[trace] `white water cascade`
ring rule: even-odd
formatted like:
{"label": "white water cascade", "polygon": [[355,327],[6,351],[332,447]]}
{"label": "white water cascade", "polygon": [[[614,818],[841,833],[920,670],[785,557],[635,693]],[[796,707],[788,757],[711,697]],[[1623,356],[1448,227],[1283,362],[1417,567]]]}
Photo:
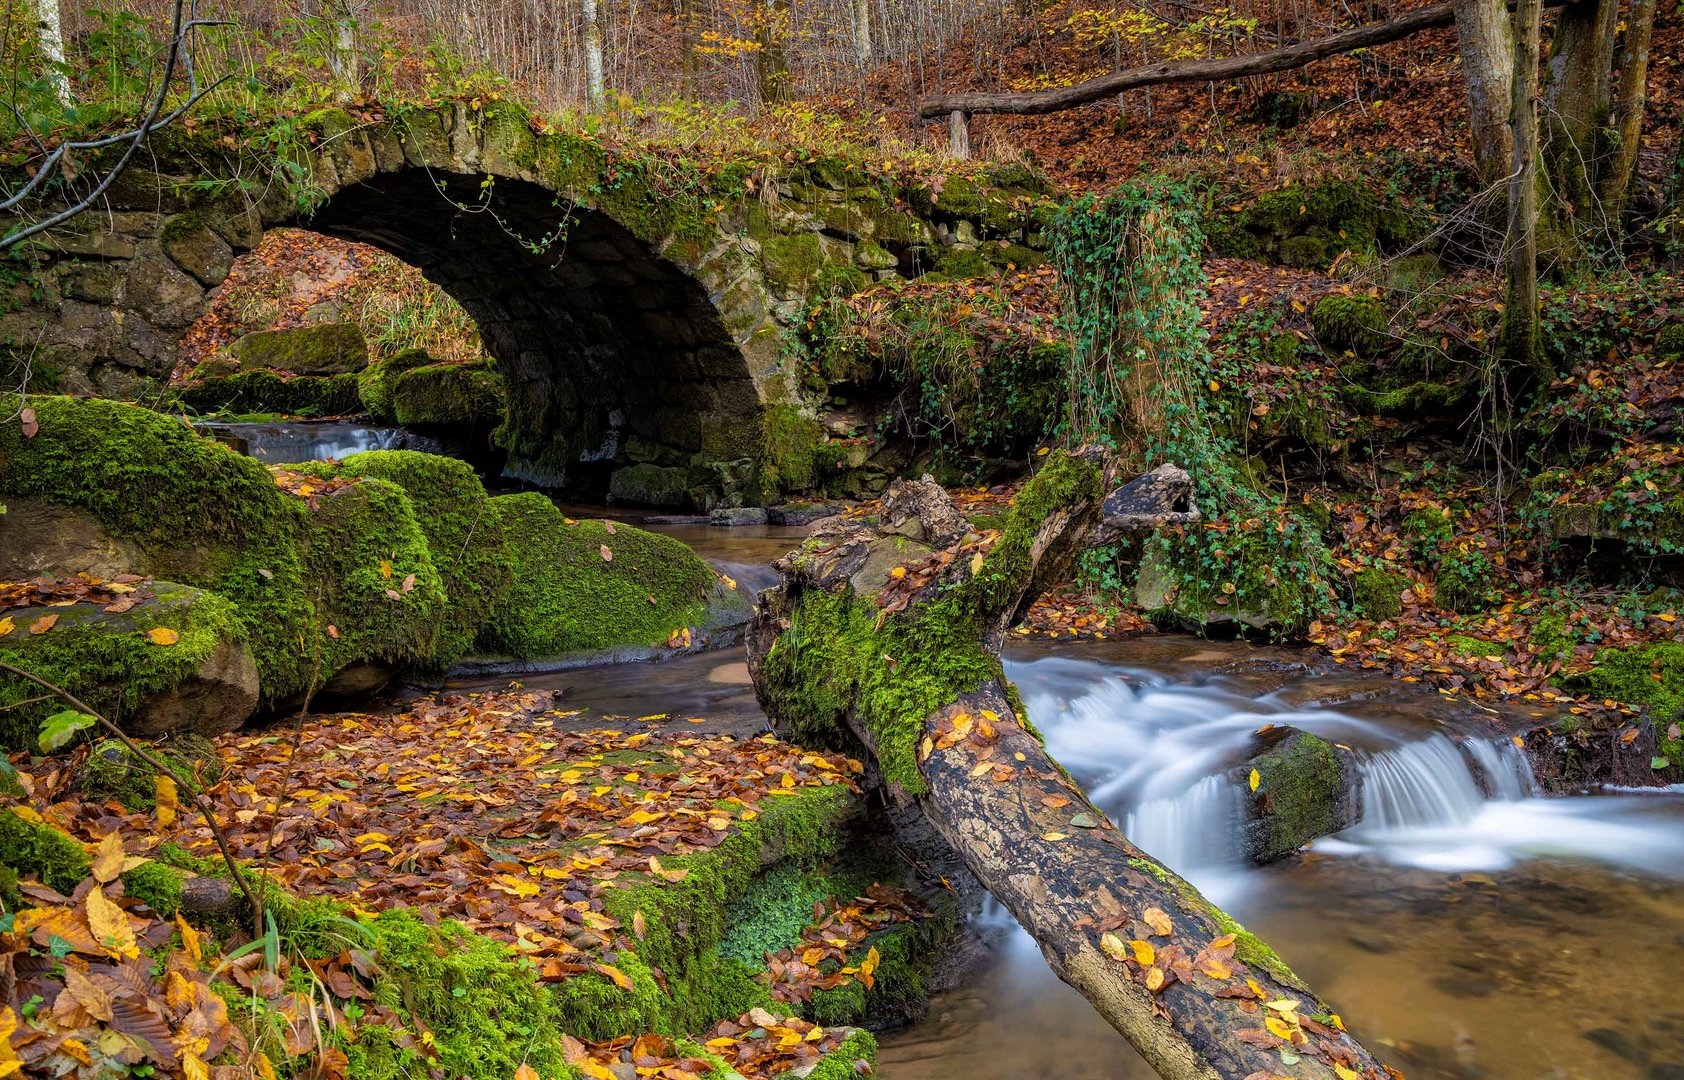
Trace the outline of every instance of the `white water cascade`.
{"label": "white water cascade", "polygon": [[1684,878],[1684,838],[1648,826],[1644,819],[1655,803],[1637,795],[1545,800],[1523,753],[1509,738],[1413,723],[1390,713],[1370,718],[1359,705],[1341,709],[1303,709],[1228,679],[1179,680],[1114,664],[1059,656],[1007,663],[1030,715],[1047,738],[1048,747],[1135,842],[1223,902],[1247,881],[1237,842],[1243,794],[1223,773],[1244,759],[1258,727],[1288,724],[1351,748],[1359,757],[1361,823],[1313,846],[1325,854],[1360,856],[1443,871],[1501,869],[1527,857],[1542,855],[1606,862]]}

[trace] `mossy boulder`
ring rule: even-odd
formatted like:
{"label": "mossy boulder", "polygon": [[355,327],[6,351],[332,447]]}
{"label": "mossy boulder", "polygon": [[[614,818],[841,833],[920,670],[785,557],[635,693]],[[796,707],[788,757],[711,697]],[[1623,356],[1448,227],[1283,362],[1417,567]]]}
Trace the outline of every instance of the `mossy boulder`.
{"label": "mossy boulder", "polygon": [[16,421],[0,426],[0,495],[37,498],[90,513],[104,532],[134,554],[134,571],[213,593],[231,606],[231,614],[256,663],[263,698],[271,703],[293,701],[354,665],[387,669],[432,658],[445,607],[443,587],[409,498],[399,486],[371,477],[340,488],[294,484],[290,494],[265,467],[171,418],[144,409],[100,400],[32,397],[40,430],[26,439]]}
{"label": "mossy boulder", "polygon": [[1654,342],[1653,354],[1656,360],[1684,361],[1684,322],[1675,322],[1664,327],[1658,334]]}
{"label": "mossy boulder", "polygon": [[412,502],[401,487],[385,480],[370,477],[313,496],[303,553],[307,586],[315,590],[316,618],[325,628],[312,653],[300,657],[314,685],[330,691],[383,685],[391,676],[434,655],[436,636],[445,619],[445,592],[424,533],[416,519]]}
{"label": "mossy boulder", "polygon": [[745,619],[747,602],[687,546],[669,537],[603,521],[569,519],[547,498],[536,492],[492,497],[512,563],[513,577],[510,589],[479,635],[476,651],[491,656],[527,660],[562,660],[622,649],[659,650],[675,634],[710,630],[725,621]]}
{"label": "mossy boulder", "polygon": [[1577,691],[1645,708],[1654,720],[1657,728],[1659,753],[1672,765],[1684,765],[1684,738],[1673,734],[1684,721],[1684,642],[1660,642],[1652,644],[1602,650],[1597,654],[1595,666],[1588,672],[1569,680],[1569,687]]}
{"label": "mossy boulder", "polygon": [[1228,775],[1244,794],[1244,822],[1242,843],[1246,856],[1259,864],[1282,858],[1314,840],[1347,829],[1356,823],[1360,811],[1356,796],[1359,774],[1352,754],[1313,734],[1291,727],[1277,727],[1257,736],[1251,757]]}
{"label": "mossy boulder", "polygon": [[693,485],[691,470],[682,467],[662,466],[647,462],[615,470],[610,479],[609,496],[611,501],[657,507],[688,507],[692,502],[690,490]]}
{"label": "mossy boulder", "polygon": [[[310,516],[306,501],[284,494],[264,466],[164,415],[110,401],[32,396],[40,430],[27,440],[16,422],[0,425],[0,495],[34,496],[91,513],[108,536],[132,545],[144,573],[210,591],[231,602],[255,657],[266,697],[302,691],[310,676],[300,657],[309,654],[320,633],[304,568],[303,550]],[[0,398],[0,413],[16,415],[17,407]]]}
{"label": "mossy boulder", "polygon": [[1349,351],[1361,356],[1372,356],[1382,350],[1389,340],[1387,315],[1383,304],[1377,298],[1360,295],[1333,294],[1323,298],[1312,308],[1312,321],[1318,340],[1328,349],[1335,352]]}
{"label": "mossy boulder", "polygon": [[1435,570],[1434,601],[1440,608],[1460,614],[1475,614],[1485,611],[1501,599],[1501,591],[1497,584],[1496,567],[1491,558],[1482,548],[1469,548],[1450,551],[1441,557]]}
{"label": "mossy boulder", "polygon": [[260,370],[194,379],[177,391],[176,398],[184,405],[200,413],[228,412],[245,414],[268,413],[307,417],[341,416],[363,411],[357,376],[349,373],[324,376],[307,375],[287,376]]}
{"label": "mossy boulder", "polygon": [[425,540],[444,595],[444,611],[434,630],[430,653],[420,660],[420,667],[443,672],[468,652],[482,624],[503,601],[513,581],[511,559],[505,547],[501,523],[479,478],[467,464],[455,458],[403,450],[377,450],[351,455],[338,464],[312,463],[308,470],[315,475],[374,478],[396,484],[408,495],[414,518]]}
{"label": "mossy boulder", "polygon": [[[4,615],[15,629],[0,638],[0,660],[36,674],[71,692],[136,736],[151,736],[174,731],[216,734],[237,728],[254,712],[260,698],[257,667],[233,605],[215,593],[167,582],[145,582],[139,588],[144,599],[124,613],[109,613],[96,603],[17,609]],[[11,750],[33,746],[43,719],[68,707],[57,700],[41,700],[41,688],[13,676],[0,675],[0,737]],[[147,634],[159,630],[158,641]]]}
{"label": "mossy boulder", "polygon": [[1356,183],[1337,180],[1313,185],[1294,184],[1258,195],[1252,201],[1223,199],[1206,213],[1202,225],[1208,249],[1215,255],[1246,258],[1265,258],[1305,268],[1324,269],[1343,251],[1372,255],[1393,232],[1387,213],[1371,191]]}
{"label": "mossy boulder", "polygon": [[1408,577],[1400,573],[1371,568],[1360,571],[1355,575],[1352,584],[1353,606],[1358,614],[1378,622],[1396,618],[1402,614],[1402,594],[1410,588],[1412,583]]}
{"label": "mossy boulder", "polygon": [[[1255,632],[1287,637],[1301,632],[1325,605],[1328,589],[1319,576],[1325,550],[1313,523],[1293,517],[1288,532],[1271,536],[1257,531],[1237,535],[1220,550],[1219,562],[1201,561],[1191,544],[1149,543],[1138,565],[1134,590],[1136,602],[1157,622],[1194,632]],[[1310,565],[1299,571],[1288,569],[1294,563]]]}
{"label": "mossy boulder", "polygon": [[235,341],[229,350],[240,362],[242,371],[274,371],[311,375],[326,375],[361,371],[368,364],[368,347],[360,329],[355,323],[341,322],[298,328],[248,333]]}
{"label": "mossy boulder", "polygon": [[391,384],[392,414],[398,423],[407,427],[459,427],[488,431],[500,424],[508,401],[503,377],[489,360],[469,363],[436,363],[411,368],[396,375]]}
{"label": "mossy boulder", "polygon": [[389,357],[373,362],[357,376],[359,396],[365,413],[372,422],[383,424],[398,424],[393,396],[397,379],[406,372],[431,365],[436,362],[425,350],[417,348],[404,350]]}

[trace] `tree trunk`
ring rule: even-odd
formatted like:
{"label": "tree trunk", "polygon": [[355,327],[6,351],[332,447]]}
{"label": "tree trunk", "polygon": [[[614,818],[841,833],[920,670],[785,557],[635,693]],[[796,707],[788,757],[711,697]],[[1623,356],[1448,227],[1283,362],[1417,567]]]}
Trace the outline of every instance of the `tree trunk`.
{"label": "tree trunk", "polygon": [[1515,43],[1505,0],[1456,0],[1455,13],[1459,49],[1468,99],[1470,131],[1476,169],[1483,183],[1495,185],[1511,174],[1512,140],[1510,122]]}
{"label": "tree trunk", "polygon": [[863,66],[869,63],[873,56],[873,46],[870,9],[872,0],[853,0],[852,6],[853,16],[853,41],[855,56],[858,63]]}
{"label": "tree trunk", "polygon": [[67,107],[73,106],[75,101],[66,71],[66,57],[62,33],[59,0],[37,0],[38,39],[43,59],[44,74],[53,87],[55,96],[61,104]]}
{"label": "tree trunk", "polygon": [[598,0],[581,0],[585,59],[587,100],[592,109],[601,109],[605,102],[605,91],[603,53],[603,37],[599,17]]}
{"label": "tree trunk", "polygon": [[1507,292],[1500,343],[1502,361],[1525,371],[1539,386],[1548,379],[1542,354],[1537,285],[1538,272],[1537,203],[1539,126],[1537,88],[1541,10],[1540,0],[1522,0],[1517,8],[1512,105],[1513,152],[1506,245],[1509,254]]}
{"label": "tree trunk", "polygon": [[1543,88],[1542,133],[1543,152],[1562,220],[1570,234],[1602,228],[1606,221],[1597,202],[1598,180],[1610,142],[1603,134],[1610,120],[1610,88],[1619,0],[1578,0],[1564,8],[1553,32]]}
{"label": "tree trunk", "polygon": [[1613,126],[1616,134],[1614,147],[1605,165],[1599,184],[1601,200],[1610,223],[1620,224],[1632,183],[1641,147],[1644,111],[1647,103],[1646,85],[1657,0],[1633,0],[1622,47],[1616,64],[1619,86],[1612,112]]}
{"label": "tree trunk", "polygon": [[949,154],[957,160],[968,160],[971,155],[971,146],[969,116],[962,111],[954,111],[949,116]]}
{"label": "tree trunk", "polygon": [[324,17],[330,24],[328,30],[330,71],[334,81],[334,99],[342,103],[352,101],[360,91],[361,69],[357,33],[357,15],[350,0],[336,0],[323,8]]}
{"label": "tree trunk", "polygon": [[756,54],[756,70],[762,102],[766,104],[784,103],[791,99],[792,89],[786,48],[788,27],[790,16],[790,0],[766,0],[760,23],[756,30],[756,40],[759,48]]}
{"label": "tree trunk", "polygon": [[1036,939],[1052,968],[1130,1040],[1160,1075],[1175,1080],[1280,1076],[1282,1050],[1298,1055],[1293,1077],[1381,1080],[1387,1073],[1278,957],[1169,869],[1130,843],[1078,789],[1028,726],[998,658],[1000,641],[1041,592],[1064,578],[1085,548],[1167,523],[1197,520],[1188,476],[1165,467],[1101,499],[1100,468],[1084,459],[1057,454],[1020,496],[1000,533],[977,534],[934,482],[895,482],[874,522],[831,520],[778,565],[783,584],[760,595],[749,635],[749,661],[758,697],[780,732],[807,741],[863,745],[897,799],[915,803],[982,881]]}

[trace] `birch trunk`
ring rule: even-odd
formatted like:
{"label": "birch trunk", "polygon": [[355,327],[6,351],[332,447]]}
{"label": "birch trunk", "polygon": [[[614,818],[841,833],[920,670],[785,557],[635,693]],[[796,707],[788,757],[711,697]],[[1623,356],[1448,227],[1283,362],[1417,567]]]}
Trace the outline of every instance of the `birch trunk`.
{"label": "birch trunk", "polygon": [[43,56],[45,75],[53,87],[55,96],[61,104],[67,107],[73,106],[75,101],[67,74],[66,57],[62,33],[62,25],[58,0],[36,0],[39,45]]}
{"label": "birch trunk", "polygon": [[587,100],[592,108],[601,109],[605,102],[605,90],[603,54],[603,36],[599,16],[598,0],[581,0],[586,77]]}

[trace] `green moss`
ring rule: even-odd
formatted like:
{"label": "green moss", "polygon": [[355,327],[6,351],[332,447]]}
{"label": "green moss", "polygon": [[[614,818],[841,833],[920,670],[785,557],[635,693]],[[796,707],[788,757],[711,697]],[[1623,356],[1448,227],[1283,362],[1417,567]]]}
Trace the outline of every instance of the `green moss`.
{"label": "green moss", "polygon": [[[555,1001],[538,980],[535,968],[504,945],[449,922],[431,928],[408,912],[396,910],[382,913],[365,924],[376,947],[382,972],[375,982],[374,1000],[400,1011],[432,1032],[434,1064],[446,1074],[481,1080],[508,1080],[522,1064],[529,1064],[543,1076],[566,1075]],[[348,1045],[358,1053],[350,1075],[376,1080],[426,1073],[413,1051],[403,1051],[393,1063],[390,1048],[381,1045],[378,1038],[367,1046]],[[362,1071],[359,1062],[367,1069],[385,1061],[402,1067],[390,1072]]]}
{"label": "green moss", "polygon": [[[0,658],[72,692],[117,723],[154,695],[167,691],[193,676],[222,642],[242,640],[246,634],[231,603],[212,593],[157,581],[150,586],[157,596],[120,615],[106,614],[98,604],[85,603],[50,610],[36,609],[12,614],[18,631],[0,639]],[[42,720],[66,707],[56,700],[43,700],[39,686],[11,676],[0,676],[0,740],[10,749],[34,748]],[[156,645],[145,634],[158,626],[176,631],[180,640],[169,646]],[[39,619],[56,614],[57,622],[44,634],[25,632]]]}
{"label": "green moss", "polygon": [[815,482],[814,457],[822,436],[818,421],[795,406],[779,404],[767,406],[765,410],[767,467],[764,471],[768,485],[784,493],[796,493],[811,490]]}
{"label": "green moss", "polygon": [[396,375],[391,387],[392,410],[397,422],[405,426],[463,426],[490,429],[501,422],[507,399],[503,378],[490,361],[470,363],[438,363],[411,368]]}
{"label": "green moss", "polygon": [[693,501],[691,492],[693,476],[689,469],[646,462],[615,470],[610,479],[610,497],[612,501],[659,507],[683,507],[691,505]]}
{"label": "green moss", "polygon": [[786,291],[801,291],[819,272],[826,262],[819,236],[812,233],[771,236],[762,241],[761,261],[766,281],[774,287]]}
{"label": "green moss", "polygon": [[[115,739],[104,739],[91,747],[88,757],[74,775],[75,787],[87,798],[95,802],[114,801],[130,812],[148,812],[155,807],[157,775],[152,767]],[[167,739],[147,744],[149,751],[168,765],[174,775],[185,781],[189,790],[199,791],[215,783],[224,770],[212,740],[196,734],[178,733]]]}
{"label": "green moss", "polygon": [[238,340],[229,348],[246,372],[275,371],[311,374],[351,373],[366,367],[368,357],[367,345],[359,328],[355,323],[342,322],[306,327],[249,333]]}
{"label": "green moss", "polygon": [[[766,712],[791,726],[798,740],[821,745],[846,745],[845,722],[851,712],[872,730],[878,742],[877,757],[885,778],[916,794],[926,789],[914,755],[928,716],[991,679],[1006,683],[998,658],[982,647],[982,616],[1005,607],[1005,598],[1021,587],[1029,572],[1029,550],[1036,531],[1053,509],[1100,497],[1100,474],[1091,464],[1060,454],[1021,492],[998,541],[974,578],[948,585],[941,595],[882,622],[872,597],[810,589],[794,594],[789,629],[779,636],[762,665]],[[906,562],[919,557],[925,549],[908,541],[901,544]],[[813,557],[805,548],[793,558]]]}
{"label": "green moss", "polygon": [[1667,730],[1674,721],[1684,721],[1684,645],[1676,642],[1659,642],[1651,644],[1603,650],[1596,655],[1596,665],[1587,673],[1571,680],[1569,685],[1575,690],[1645,708],[1655,720],[1659,738],[1659,752],[1674,765],[1684,763],[1684,739],[1667,737]]}
{"label": "green moss", "polygon": [[1569,625],[1566,616],[1559,612],[1550,612],[1537,619],[1529,635],[1529,641],[1538,651],[1540,659],[1546,662],[1553,660],[1566,660],[1572,657],[1581,638]]}
{"label": "green moss", "polygon": [[[44,822],[30,820],[15,807],[0,808],[0,864],[14,871],[16,875],[31,877],[66,895],[70,895],[92,873],[89,855],[75,839]],[[180,908],[184,876],[180,871],[160,862],[150,861],[125,872],[120,876],[126,895],[142,900],[162,918],[172,918]]]}
{"label": "green moss", "polygon": [[1435,576],[1434,600],[1439,607],[1461,614],[1474,614],[1485,610],[1502,598],[1496,583],[1496,569],[1490,557],[1482,548],[1449,551],[1440,559]]}
{"label": "green moss", "polygon": [[871,1073],[876,1060],[877,1044],[873,1034],[860,1028],[850,1032],[840,1045],[824,1057],[807,1076],[804,1080],[856,1080],[862,1074],[858,1063],[865,1063],[867,1074]]}
{"label": "green moss", "polygon": [[634,983],[629,992],[596,973],[573,977],[556,987],[558,1016],[564,1029],[583,1038],[603,1039],[649,1030],[676,1035],[704,1030],[719,1019],[734,1017],[755,1006],[774,1007],[766,986],[753,978],[757,968],[735,956],[722,954],[716,949],[725,936],[728,914],[747,893],[764,866],[780,862],[806,868],[834,853],[842,835],[841,823],[857,810],[857,797],[842,785],[820,788],[797,788],[792,796],[766,801],[759,816],[741,824],[717,847],[664,861],[667,868],[687,871],[681,880],[669,881],[640,874],[623,879],[626,886],[607,895],[603,909],[627,926],[641,912],[647,933],[610,961]]}
{"label": "green moss", "polygon": [[1450,542],[1456,535],[1449,510],[1433,507],[1424,507],[1407,514],[1400,524],[1400,531],[1408,538],[1411,550],[1418,556],[1425,558],[1434,556],[1442,544]]}
{"label": "green moss", "polygon": [[480,628],[502,603],[513,581],[512,563],[504,542],[500,519],[478,477],[467,464],[454,458],[402,450],[398,451],[369,451],[349,456],[335,468],[318,466],[313,472],[379,479],[398,485],[408,496],[415,520],[424,537],[445,598],[445,611],[436,626],[430,651],[421,665],[437,672],[449,668],[469,650]]}
{"label": "green moss", "polygon": [[1676,361],[1684,360],[1684,322],[1676,322],[1664,327],[1655,338],[1653,351],[1655,359]]}
{"label": "green moss", "polygon": [[1501,655],[1507,648],[1500,643],[1468,635],[1452,634],[1443,639],[1450,650],[1460,656],[1467,658],[1478,658],[1495,655]]}
{"label": "green moss", "polygon": [[[479,651],[527,659],[552,658],[616,648],[656,646],[679,628],[700,625],[707,615],[708,599],[718,583],[717,576],[691,549],[671,538],[622,525],[610,532],[604,522],[587,520],[570,523],[548,498],[533,492],[492,498],[512,561],[512,587],[479,636]],[[603,560],[603,547],[612,554],[612,561]]]}
{"label": "green moss", "polygon": [[1369,296],[1334,294],[1323,298],[1312,308],[1312,320],[1318,340],[1328,349],[1338,352],[1349,350],[1361,356],[1371,356],[1382,350],[1389,341],[1388,322],[1384,306],[1378,299]]}
{"label": "green moss", "polygon": [[181,403],[201,413],[266,413],[311,417],[355,414],[363,409],[356,375],[348,373],[325,376],[305,375],[285,377],[269,371],[239,372],[223,376],[200,377],[196,368],[195,380],[177,392],[176,397]]}
{"label": "green moss", "polygon": [[1318,838],[1338,831],[1344,826],[1337,809],[1349,796],[1350,784],[1337,749],[1328,741],[1303,731],[1296,732],[1252,760],[1259,779],[1254,798],[1264,805],[1258,819],[1266,824],[1266,838],[1259,847],[1259,854],[1268,859],[1287,854]]}
{"label": "green moss", "polygon": [[309,525],[305,558],[306,574],[314,589],[319,618],[338,632],[320,636],[315,654],[299,658],[324,680],[354,663],[372,662],[403,666],[428,659],[435,652],[435,635],[445,612],[445,593],[424,534],[416,520],[411,500],[397,484],[369,477],[343,488],[317,494]]}
{"label": "green moss", "polygon": [[1365,617],[1378,621],[1394,619],[1402,614],[1402,593],[1411,587],[1411,580],[1403,574],[1376,569],[1365,569],[1356,575],[1353,582],[1353,604],[1357,612]]}
{"label": "green moss", "polygon": [[405,350],[384,359],[373,362],[357,376],[359,397],[363,408],[370,420],[382,424],[396,424],[398,420],[393,399],[395,384],[399,376],[411,370],[431,365],[436,361],[423,349],[415,348]]}

